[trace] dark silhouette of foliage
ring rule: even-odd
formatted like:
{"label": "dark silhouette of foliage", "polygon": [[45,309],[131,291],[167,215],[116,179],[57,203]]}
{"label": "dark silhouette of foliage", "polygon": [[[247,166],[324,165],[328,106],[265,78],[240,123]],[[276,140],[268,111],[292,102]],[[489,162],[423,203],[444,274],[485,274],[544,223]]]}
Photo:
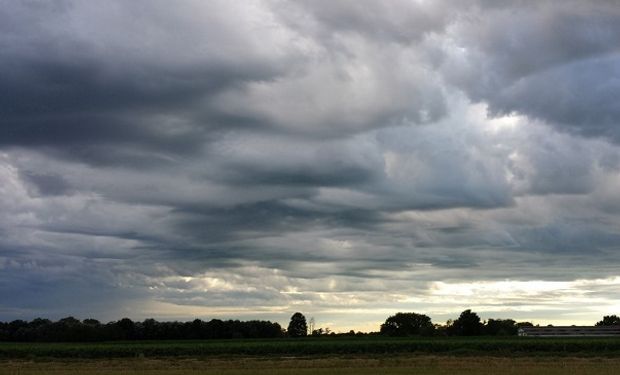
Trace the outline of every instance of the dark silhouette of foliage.
{"label": "dark silhouette of foliage", "polygon": [[508,336],[517,335],[518,327],[515,321],[511,319],[489,319],[484,327],[483,331],[485,335],[496,336]]}
{"label": "dark silhouette of foliage", "polygon": [[159,322],[153,319],[147,319],[142,322],[134,322],[130,319],[124,318],[118,321],[103,324],[94,319],[87,319],[80,321],[72,317],[68,317],[55,322],[45,319],[37,318],[30,322],[19,320],[6,323],[0,322],[0,341],[43,342],[81,342],[131,340],[169,340],[204,339],[261,338],[274,338],[284,336],[280,324],[267,321],[246,321],[232,320],[224,321],[216,319],[207,322],[197,319],[190,322]]}
{"label": "dark silhouette of foliage", "polygon": [[387,318],[385,322],[381,326],[380,330],[381,334],[392,336],[430,335],[432,335],[435,328],[431,321],[430,317],[422,314],[412,313],[404,313],[400,312]]}
{"label": "dark silhouette of foliage", "polygon": [[615,315],[610,315],[608,316],[604,316],[603,319],[595,324],[597,326],[613,326],[620,325],[620,317],[619,317]]}
{"label": "dark silhouette of foliage", "polygon": [[[159,322],[151,318],[138,323],[126,318],[107,323],[102,323],[95,319],[85,319],[81,321],[73,317],[64,318],[54,322],[48,319],[37,318],[31,321],[17,320],[9,322],[0,322],[0,341],[21,342],[87,342],[137,340],[199,340],[222,339],[267,338],[285,337],[285,332],[291,337],[307,336],[308,325],[303,314],[296,312],[291,318],[287,333],[278,323],[257,320],[247,321],[214,319],[207,321],[197,319],[187,322]],[[459,318],[444,325],[433,325],[430,318],[426,315],[413,313],[398,313],[387,318],[381,326],[380,332],[365,333],[352,331],[336,334],[328,328],[313,329],[312,336],[321,337],[342,337],[383,335],[392,336],[411,336],[415,335],[426,336],[474,336],[478,335],[497,336],[516,336],[519,327],[534,326],[529,322],[516,322],[511,319],[490,319],[484,324],[480,321],[480,317],[469,309],[460,314]],[[610,315],[597,322],[596,326],[620,325],[620,318],[615,315]]]}
{"label": "dark silhouette of foliage", "polygon": [[448,334],[454,336],[476,336],[482,334],[483,326],[478,315],[474,312],[469,309],[464,311],[460,314],[459,318],[454,321],[447,329]]}
{"label": "dark silhouette of foliage", "polygon": [[519,322],[517,323],[516,324],[517,328],[526,327],[534,327],[534,324],[530,322]]}
{"label": "dark silhouette of foliage", "polygon": [[123,318],[115,323],[115,328],[117,328],[123,340],[131,340],[136,339],[137,334],[136,332],[136,328],[134,323],[131,319],[127,318]]}
{"label": "dark silhouette of foliage", "polygon": [[287,332],[290,337],[303,337],[307,335],[307,325],[305,316],[299,312],[295,312],[291,317],[290,322],[287,329]]}

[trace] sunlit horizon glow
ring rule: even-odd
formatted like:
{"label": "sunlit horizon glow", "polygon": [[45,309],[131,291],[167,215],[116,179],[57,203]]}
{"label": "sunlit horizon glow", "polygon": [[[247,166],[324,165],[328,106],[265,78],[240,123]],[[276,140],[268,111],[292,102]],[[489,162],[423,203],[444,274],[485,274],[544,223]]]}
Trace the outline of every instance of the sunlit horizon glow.
{"label": "sunlit horizon glow", "polygon": [[[360,322],[355,317],[371,315],[388,317],[398,312],[414,310],[431,316],[433,323],[443,325],[450,319],[455,320],[464,309],[473,309],[483,320],[494,319],[513,319],[518,322],[525,321],[538,325],[593,325],[602,318],[601,314],[612,315],[618,310],[619,302],[593,296],[602,288],[611,287],[620,288],[620,276],[600,279],[582,279],[571,281],[551,281],[535,280],[527,281],[511,280],[458,283],[432,282],[423,296],[417,297],[401,296],[393,305],[377,306],[369,305],[361,307],[354,294],[333,293],[304,292],[288,288],[280,292],[286,294],[317,294],[322,301],[331,298],[349,304],[351,308],[336,308],[327,309],[316,315],[306,313],[306,319],[314,318],[318,327],[329,328],[335,332],[347,332],[351,330],[366,332],[376,332],[385,319],[380,318],[375,322]],[[241,309],[205,309],[199,306],[188,306],[186,311],[179,309],[175,316],[174,306],[170,306],[171,311],[168,316],[182,317],[187,315],[226,318],[232,316],[261,316]],[[292,305],[272,307],[263,307],[262,314],[278,316],[296,309]],[[565,317],[544,316],[550,312],[556,311],[561,312],[571,306],[588,306],[587,310],[582,308]],[[321,315],[332,315],[340,317],[334,321],[325,321]],[[399,310],[396,306],[414,306],[417,304],[425,307]],[[288,321],[284,318],[276,319],[284,328]],[[301,305],[299,311],[310,310],[313,308]]]}

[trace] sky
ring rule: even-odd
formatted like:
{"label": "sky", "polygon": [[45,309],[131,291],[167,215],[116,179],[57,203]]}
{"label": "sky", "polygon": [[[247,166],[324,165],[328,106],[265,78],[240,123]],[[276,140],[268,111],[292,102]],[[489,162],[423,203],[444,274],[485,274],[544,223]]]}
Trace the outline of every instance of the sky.
{"label": "sky", "polygon": [[63,318],[190,320],[197,319],[268,319],[285,325],[296,310],[335,331],[375,331],[388,316],[400,311],[424,313],[440,324],[469,308],[484,318],[510,318],[542,324],[593,324],[605,315],[620,314],[620,9],[617,1],[353,0],[146,1],[0,0],[0,319]]}

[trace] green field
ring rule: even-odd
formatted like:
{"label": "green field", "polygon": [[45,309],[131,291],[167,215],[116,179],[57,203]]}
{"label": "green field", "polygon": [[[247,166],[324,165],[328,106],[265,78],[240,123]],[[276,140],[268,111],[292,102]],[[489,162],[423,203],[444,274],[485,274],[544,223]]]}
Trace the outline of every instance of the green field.
{"label": "green field", "polygon": [[180,341],[136,341],[93,343],[0,343],[0,358],[10,359],[63,358],[147,358],[172,357],[257,356],[264,357],[362,355],[377,356],[402,353],[453,355],[517,356],[572,356],[585,357],[592,356],[620,358],[620,338],[531,338],[519,337],[499,338],[495,337],[457,338],[396,338],[374,337],[339,337],[333,338],[238,340]]}

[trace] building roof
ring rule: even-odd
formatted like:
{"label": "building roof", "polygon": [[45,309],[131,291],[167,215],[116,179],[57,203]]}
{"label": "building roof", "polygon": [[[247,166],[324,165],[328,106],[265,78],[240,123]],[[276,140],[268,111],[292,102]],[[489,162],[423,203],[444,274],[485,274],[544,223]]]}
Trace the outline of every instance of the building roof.
{"label": "building roof", "polygon": [[519,328],[519,335],[528,336],[571,336],[575,337],[588,336],[620,336],[620,326],[545,326],[543,327],[538,326],[534,327],[523,327]]}

